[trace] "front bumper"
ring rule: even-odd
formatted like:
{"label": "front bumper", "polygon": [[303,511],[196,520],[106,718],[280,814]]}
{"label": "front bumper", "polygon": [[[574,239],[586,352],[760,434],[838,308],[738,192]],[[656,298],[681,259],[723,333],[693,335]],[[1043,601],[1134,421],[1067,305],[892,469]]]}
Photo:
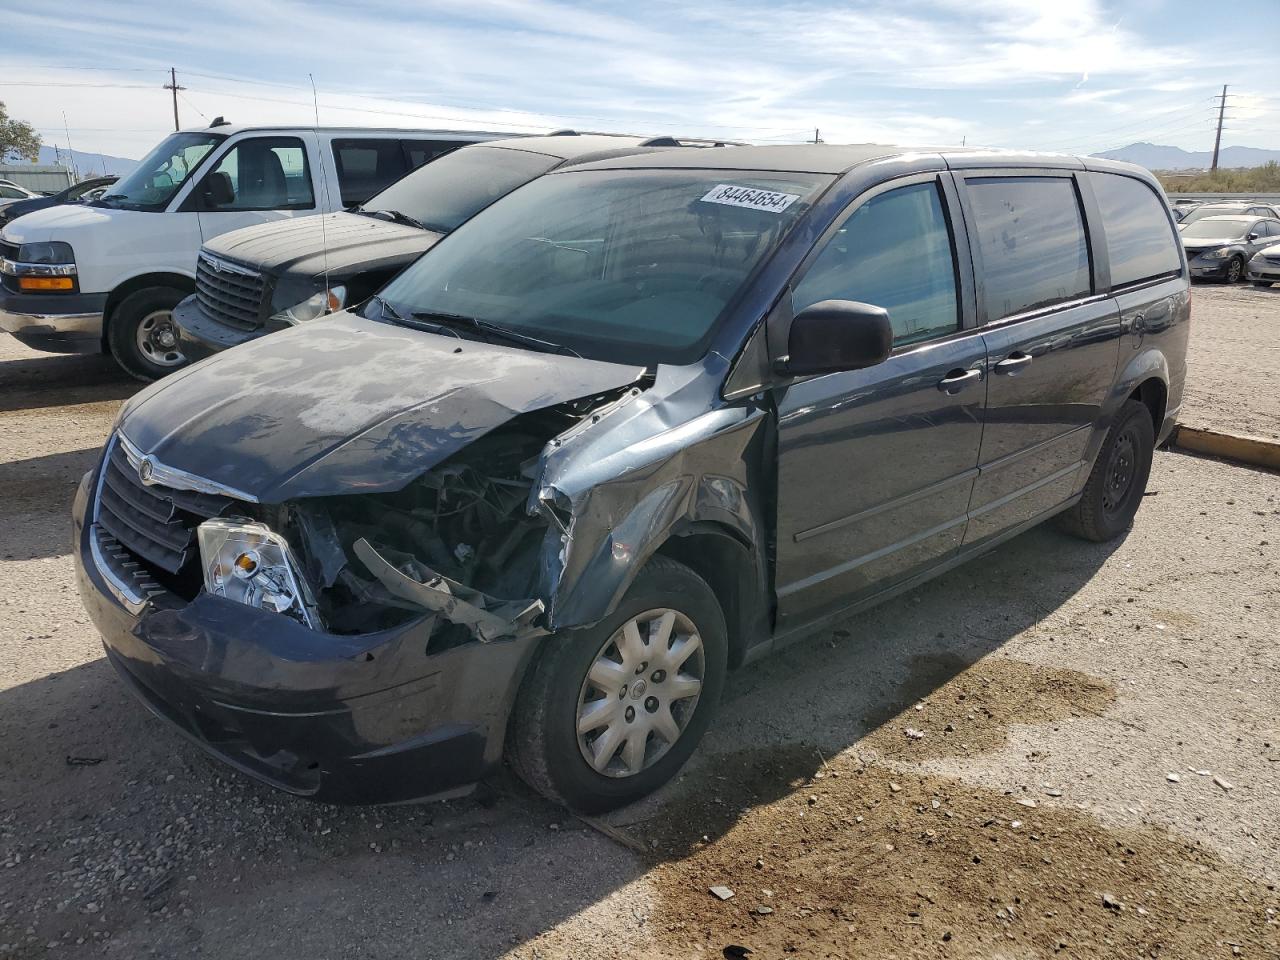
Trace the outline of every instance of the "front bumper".
{"label": "front bumper", "polygon": [[248,330],[228,325],[208,316],[200,305],[196,295],[191,295],[180,302],[173,312],[173,318],[179,332],[180,348],[184,356],[191,361],[202,359],[239,344],[251,341],[272,331],[266,329]]}
{"label": "front bumper", "polygon": [[0,288],[0,330],[9,333],[25,345],[41,351],[59,353],[95,353],[101,350],[103,323],[107,294],[53,294],[13,293]]}
{"label": "front bumper", "polygon": [[1280,262],[1273,262],[1269,260],[1255,258],[1250,260],[1247,266],[1247,276],[1250,281],[1259,282],[1280,282]]}
{"label": "front bumper", "polygon": [[1219,260],[1192,260],[1189,265],[1191,276],[1197,279],[1226,279],[1230,258]]}
{"label": "front bumper", "polygon": [[295,795],[336,803],[399,802],[465,793],[499,763],[510,705],[536,646],[536,639],[464,644],[430,655],[426,648],[435,621],[429,615],[388,631],[351,637],[316,632],[290,619],[204,593],[188,604],[170,594],[150,600],[136,615],[116,596],[94,557],[87,523],[97,471],[83,479],[74,506],[77,582],[84,605],[103,638],[107,656],[126,685],[157,715],[205,750],[252,777]]}

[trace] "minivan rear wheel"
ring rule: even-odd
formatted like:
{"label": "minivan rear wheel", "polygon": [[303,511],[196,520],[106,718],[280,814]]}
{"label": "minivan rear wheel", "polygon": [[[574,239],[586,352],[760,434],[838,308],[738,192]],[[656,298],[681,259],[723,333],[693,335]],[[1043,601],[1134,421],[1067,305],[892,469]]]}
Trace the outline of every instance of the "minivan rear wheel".
{"label": "minivan rear wheel", "polygon": [[185,365],[187,361],[181,351],[172,311],[185,295],[181,290],[169,287],[152,287],[137,291],[124,298],[116,307],[108,320],[107,339],[110,350],[119,365],[128,373],[139,380],[150,381],[157,379]]}
{"label": "minivan rear wheel", "polygon": [[723,612],[710,586],[690,568],[661,556],[648,562],[613,613],[594,626],[549,636],[517,696],[506,745],[508,758],[523,780],[548,798],[584,813],[602,812],[638,800],[671,779],[694,751],[717,708],[727,668],[727,637]]}
{"label": "minivan rear wheel", "polygon": [[1079,502],[1062,515],[1062,524],[1068,531],[1086,539],[1101,542],[1114,539],[1130,527],[1144,494],[1151,467],[1154,448],[1154,427],[1150,410],[1140,402],[1128,399],[1121,408],[1103,443]]}

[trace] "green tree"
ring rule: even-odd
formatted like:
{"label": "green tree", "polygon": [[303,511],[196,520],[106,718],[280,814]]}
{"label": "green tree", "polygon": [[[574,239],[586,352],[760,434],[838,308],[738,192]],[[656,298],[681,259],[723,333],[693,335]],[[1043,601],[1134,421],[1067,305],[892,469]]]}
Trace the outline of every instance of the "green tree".
{"label": "green tree", "polygon": [[37,162],[42,141],[35,129],[29,124],[9,117],[4,103],[0,101],[0,162],[5,162],[12,158],[25,159],[33,163]]}

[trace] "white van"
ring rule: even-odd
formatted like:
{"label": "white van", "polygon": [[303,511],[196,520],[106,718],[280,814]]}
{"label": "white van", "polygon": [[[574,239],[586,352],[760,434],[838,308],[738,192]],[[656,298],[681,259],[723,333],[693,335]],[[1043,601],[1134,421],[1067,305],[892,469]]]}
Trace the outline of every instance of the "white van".
{"label": "white van", "polygon": [[0,234],[0,328],[34,349],[67,353],[110,351],[125,370],[141,379],[154,379],[182,363],[170,310],[193,290],[197,253],[203,243],[220,234],[253,224],[326,212],[359,204],[410,170],[463,144],[511,136],[507,133],[462,131],[232,126],[218,119],[209,129],[178,131],[165,139],[101,198],[93,203],[43,209],[13,220]]}

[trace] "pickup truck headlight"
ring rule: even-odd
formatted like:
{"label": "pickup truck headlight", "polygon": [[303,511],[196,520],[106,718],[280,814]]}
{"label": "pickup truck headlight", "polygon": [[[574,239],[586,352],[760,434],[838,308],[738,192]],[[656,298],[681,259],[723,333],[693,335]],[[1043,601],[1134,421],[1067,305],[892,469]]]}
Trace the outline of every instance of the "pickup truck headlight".
{"label": "pickup truck headlight", "polygon": [[316,626],[315,606],[306,583],[294,562],[287,541],[262,523],[212,518],[198,526],[198,538],[205,588],[209,593],[272,612],[284,614],[308,626]]}
{"label": "pickup truck headlight", "polygon": [[326,291],[319,291],[300,302],[275,314],[273,318],[295,325],[309,321],[339,310],[344,306],[346,294],[345,286],[339,285],[330,288]]}

